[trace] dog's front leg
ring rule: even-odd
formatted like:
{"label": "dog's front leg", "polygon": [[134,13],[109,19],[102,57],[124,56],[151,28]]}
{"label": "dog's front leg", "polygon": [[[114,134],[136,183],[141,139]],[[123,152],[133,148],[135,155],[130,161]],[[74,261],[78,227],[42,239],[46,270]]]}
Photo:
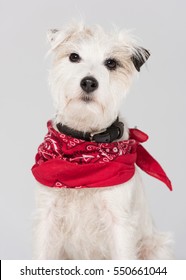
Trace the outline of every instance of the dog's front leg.
{"label": "dog's front leg", "polygon": [[[61,232],[59,232],[59,224],[57,225],[58,221],[52,221],[54,217],[50,212],[50,214],[46,220],[46,216],[41,216],[37,222],[37,224],[35,227],[34,246],[34,250],[33,259],[47,260],[68,259],[67,255],[66,254],[63,249]],[[45,220],[42,219],[44,218]]]}
{"label": "dog's front leg", "polygon": [[104,216],[105,225],[108,231],[107,233],[109,245],[110,257],[112,259],[137,259],[136,240],[136,231],[137,225],[136,214],[133,210],[133,198],[134,194],[133,190],[135,190],[134,185],[135,179],[133,178],[132,180],[124,185],[122,185],[105,190],[102,194],[103,202],[100,204],[105,208],[101,211],[106,214]]}
{"label": "dog's front leg", "polygon": [[133,230],[131,226],[128,221],[124,221],[123,219],[121,220],[116,222],[112,224],[111,234],[111,238],[110,251],[111,259],[118,259],[133,260],[137,258],[136,253],[136,245],[135,243]]}
{"label": "dog's front leg", "polygon": [[46,187],[39,186],[37,192],[37,199],[38,203],[36,212],[35,216],[34,231],[34,250],[33,259],[41,259],[45,260],[49,259],[53,260],[58,259],[68,259],[68,258],[64,250],[64,243],[63,236],[61,231],[62,225],[62,216],[58,208],[59,195],[57,191],[50,189]]}

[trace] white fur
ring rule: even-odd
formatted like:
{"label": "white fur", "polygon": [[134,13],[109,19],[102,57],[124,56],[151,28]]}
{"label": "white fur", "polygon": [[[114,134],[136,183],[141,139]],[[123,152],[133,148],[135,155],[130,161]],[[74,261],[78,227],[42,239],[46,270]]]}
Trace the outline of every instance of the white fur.
{"label": "white fur", "polygon": [[[34,258],[39,259],[172,259],[173,255],[170,246],[171,240],[168,235],[158,232],[154,226],[147,205],[143,187],[137,169],[135,174],[131,180],[124,184],[111,187],[88,189],[59,189],[38,185],[37,190],[37,204],[35,228],[35,247]],[[50,82],[56,113],[54,123],[61,122],[72,128],[83,131],[98,131],[109,126],[118,116],[121,104],[131,84],[132,78],[136,71],[131,59],[132,55],[138,55],[137,51],[138,47],[136,43],[127,32],[117,31],[106,33],[98,25],[90,28],[78,23],[60,30],[49,31],[48,37],[51,43],[51,49],[54,55],[54,60],[50,76]],[[82,100],[84,94],[80,86],[81,79],[91,75],[99,81],[99,88],[91,94],[91,99],[88,103]],[[114,58],[119,61],[120,66],[114,71],[110,71],[105,67],[104,61],[109,58]],[[69,62],[69,53],[78,53],[82,60],[78,63]],[[127,125],[125,122],[125,133],[123,139],[128,139]]]}

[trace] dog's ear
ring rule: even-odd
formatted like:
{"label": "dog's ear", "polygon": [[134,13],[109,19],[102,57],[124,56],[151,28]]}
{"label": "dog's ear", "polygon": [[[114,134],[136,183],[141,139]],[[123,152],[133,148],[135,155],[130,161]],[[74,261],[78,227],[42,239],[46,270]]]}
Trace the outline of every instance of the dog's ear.
{"label": "dog's ear", "polygon": [[77,22],[73,22],[69,25],[65,26],[61,29],[52,29],[48,30],[47,35],[48,41],[50,42],[52,49],[53,50],[54,50],[60,45],[69,41],[75,36],[79,33],[84,31],[84,25],[82,22],[78,23]]}
{"label": "dog's ear", "polygon": [[58,29],[51,29],[49,30],[48,30],[47,34],[47,38],[51,46],[51,49],[54,50],[64,39],[64,37],[63,39],[64,35],[62,31]]}
{"label": "dog's ear", "polygon": [[59,29],[52,29],[48,30],[47,34],[47,38],[50,43],[54,42],[55,40],[55,39],[59,33]]}
{"label": "dog's ear", "polygon": [[137,71],[139,72],[142,65],[146,62],[150,55],[150,52],[144,48],[140,47],[136,47],[134,52],[131,58],[132,61]]}

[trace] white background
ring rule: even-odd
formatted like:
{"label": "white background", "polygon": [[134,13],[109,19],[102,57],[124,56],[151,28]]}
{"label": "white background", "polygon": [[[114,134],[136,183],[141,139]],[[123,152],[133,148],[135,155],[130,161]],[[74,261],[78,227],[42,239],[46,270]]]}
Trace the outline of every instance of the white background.
{"label": "white background", "polygon": [[112,1],[90,0],[69,1],[45,0],[18,0],[14,1],[6,0],[0,0],[0,118],[1,122],[0,133],[0,165],[0,259],[31,259],[31,223],[34,206],[34,196],[35,182],[30,171],[38,145],[41,143],[46,132],[46,121],[52,117],[54,113],[47,80],[50,60],[44,58],[49,47],[46,42],[46,31],[50,28],[58,28],[69,22],[72,18],[79,19],[83,18],[87,24],[99,23],[108,30],[115,24],[122,28],[133,29],[133,33],[142,39],[141,45],[151,51],[151,56],[148,62],[148,67],[143,67],[138,80],[134,84],[122,111],[131,127],[136,125],[150,135],[150,140],[145,146],[152,154],[162,164],[173,183],[174,191],[170,192],[162,183],[145,175],[143,177],[152,214],[159,229],[173,232],[175,240],[175,250],[177,259],[186,259],[186,207],[185,158],[186,154],[185,147],[186,134],[185,129],[186,82],[185,75],[186,61],[185,57],[186,43],[186,22],[185,18],[186,4],[185,0],[167,0],[163,1],[143,0],[116,0]]}

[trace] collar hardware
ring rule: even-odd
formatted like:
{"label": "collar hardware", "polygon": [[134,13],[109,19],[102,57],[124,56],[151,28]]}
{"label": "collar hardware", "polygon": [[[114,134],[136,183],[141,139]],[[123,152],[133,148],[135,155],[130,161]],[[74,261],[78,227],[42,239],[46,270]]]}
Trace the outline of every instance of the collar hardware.
{"label": "collar hardware", "polygon": [[95,135],[98,135],[106,131],[106,129],[103,129],[98,132],[91,132],[90,135],[90,140],[93,141],[95,140],[93,139]]}
{"label": "collar hardware", "polygon": [[61,123],[57,123],[57,127],[58,131],[65,134],[73,137],[76,138],[87,141],[101,143],[110,143],[121,138],[123,136],[124,130],[124,125],[121,121],[120,123],[118,116],[117,119],[108,127],[99,131],[100,132],[84,132],[73,129]]}

